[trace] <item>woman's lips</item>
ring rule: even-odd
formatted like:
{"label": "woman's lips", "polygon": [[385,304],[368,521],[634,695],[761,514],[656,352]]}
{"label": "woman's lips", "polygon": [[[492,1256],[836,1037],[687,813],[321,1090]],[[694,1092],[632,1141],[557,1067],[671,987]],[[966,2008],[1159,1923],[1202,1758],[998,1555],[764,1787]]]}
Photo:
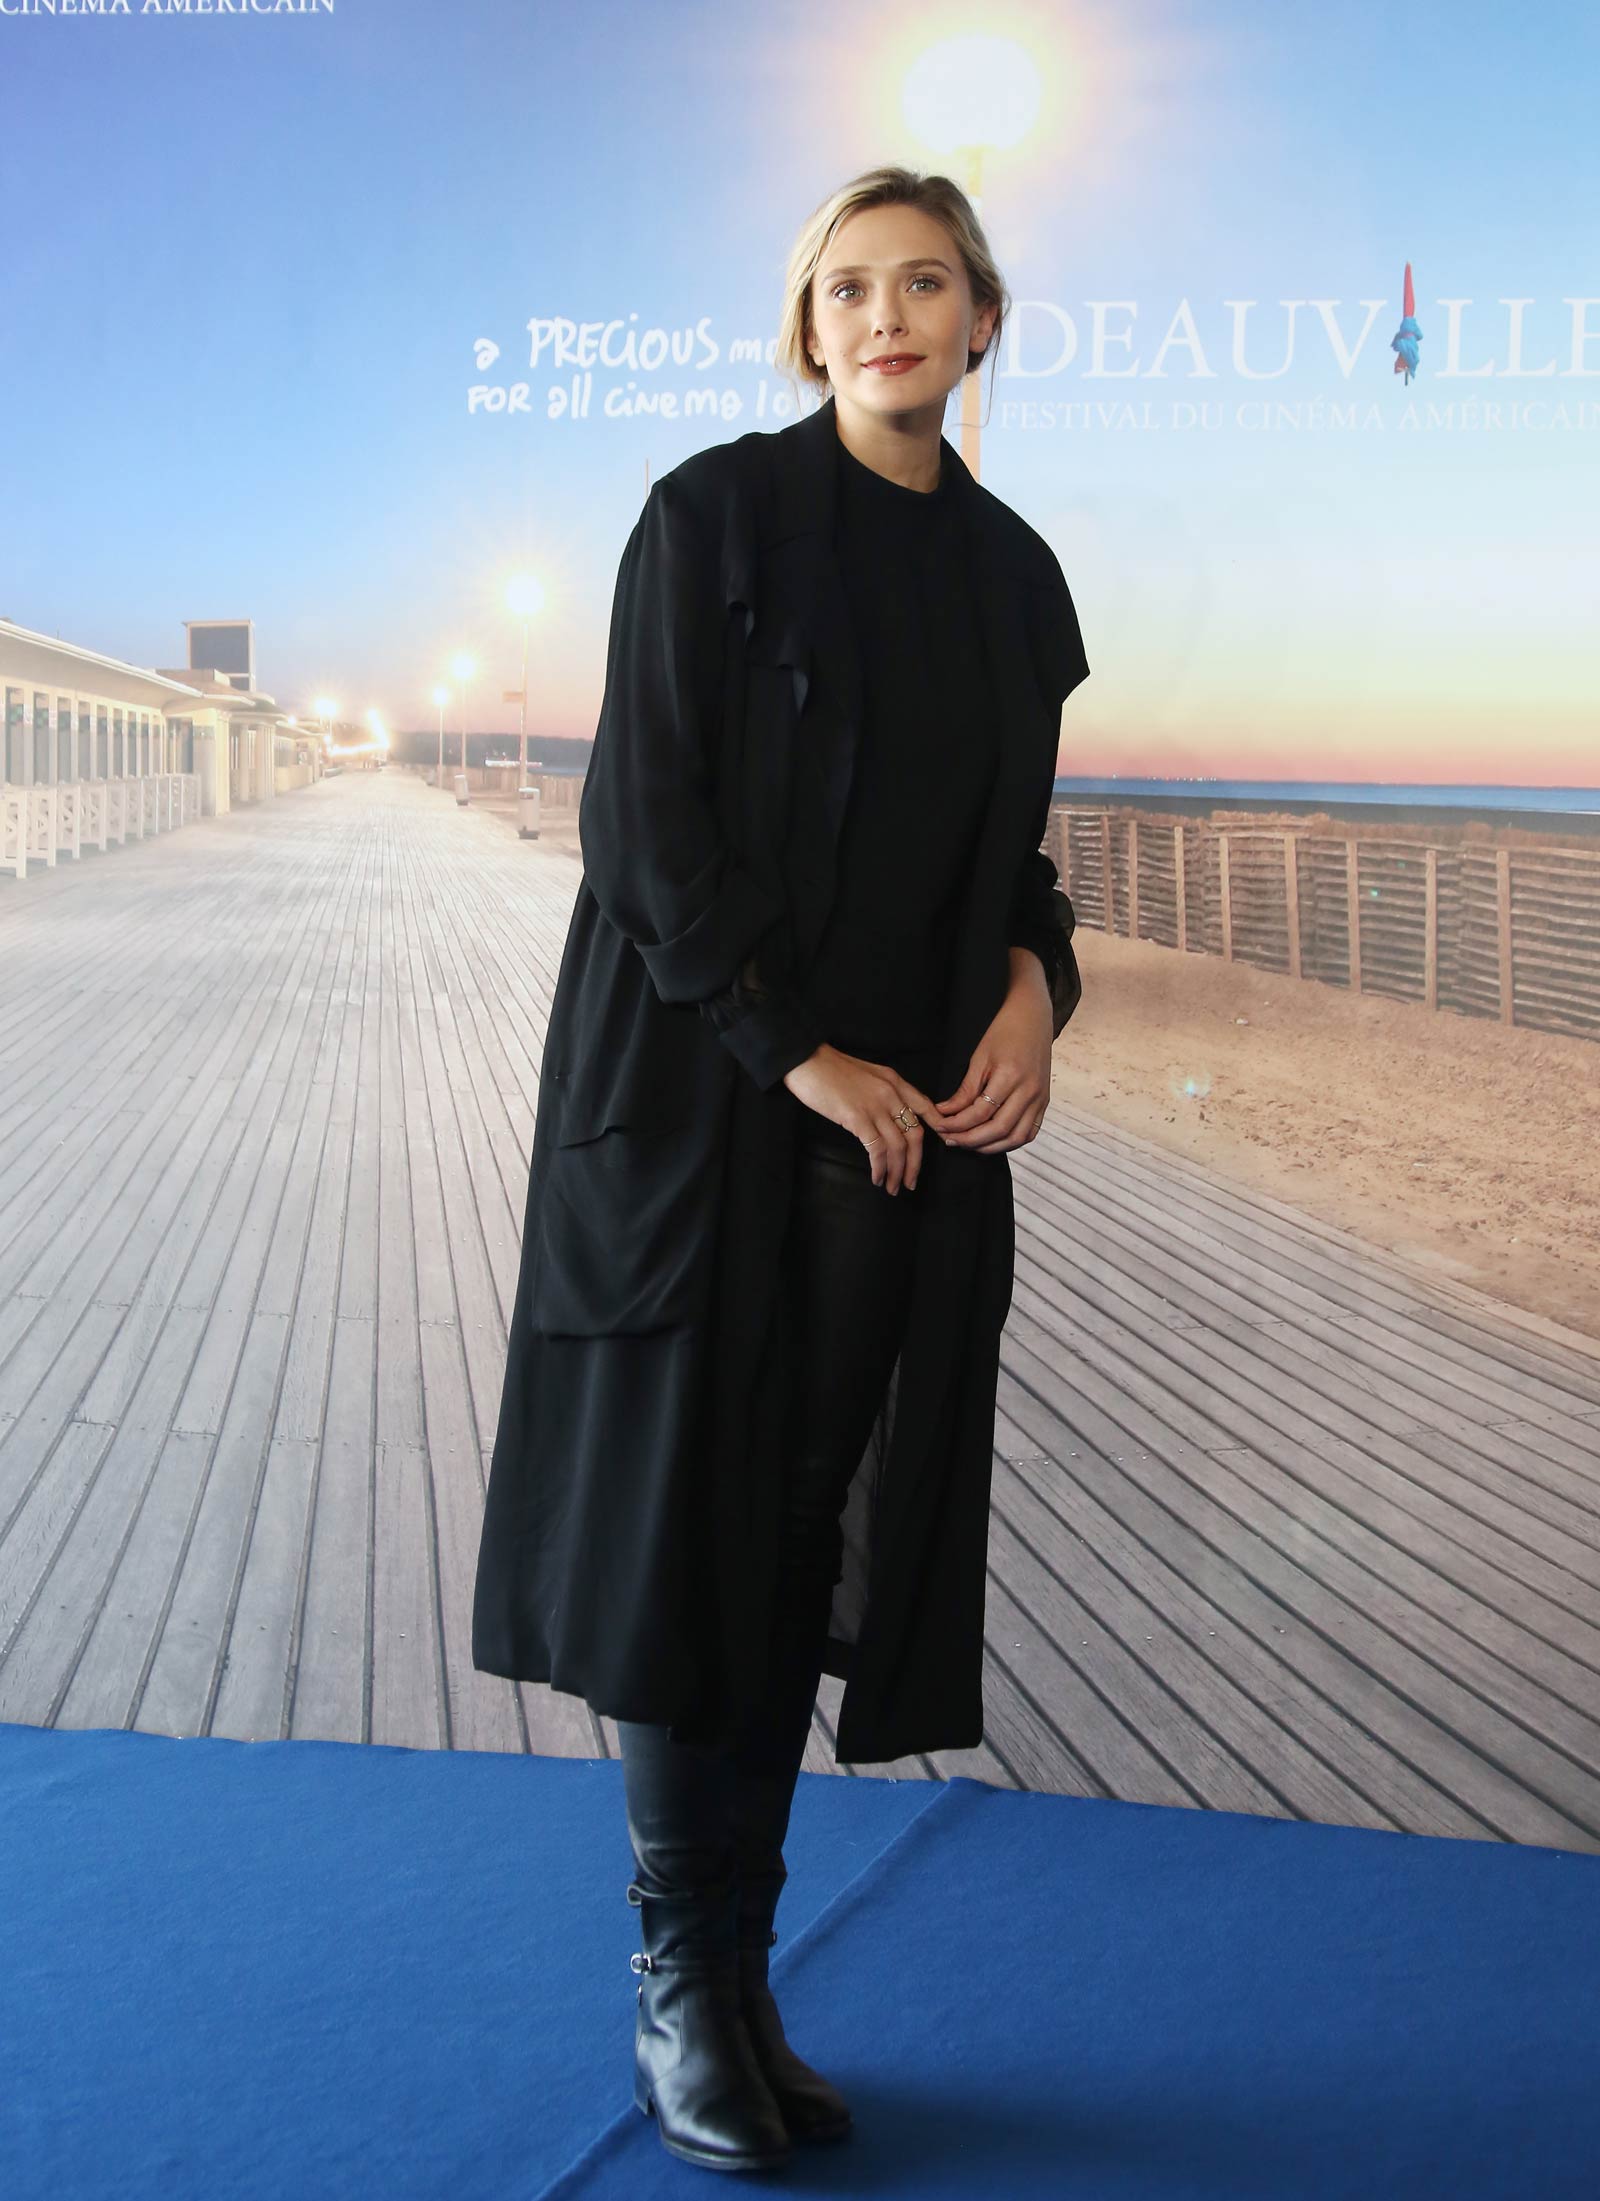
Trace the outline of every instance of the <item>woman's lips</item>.
{"label": "woman's lips", "polygon": [[881,361],[868,362],[868,370],[887,375],[904,373],[922,362],[923,355],[902,355]]}

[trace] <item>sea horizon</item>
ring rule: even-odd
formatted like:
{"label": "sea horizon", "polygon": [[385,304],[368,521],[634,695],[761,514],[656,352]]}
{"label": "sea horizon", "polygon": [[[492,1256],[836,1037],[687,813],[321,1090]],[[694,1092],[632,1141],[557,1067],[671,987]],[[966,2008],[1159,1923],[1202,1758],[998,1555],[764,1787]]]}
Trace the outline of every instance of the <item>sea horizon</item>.
{"label": "sea horizon", "polygon": [[[1052,787],[1053,799],[1096,798],[1178,809],[1242,805],[1261,808],[1470,813],[1486,819],[1555,818],[1600,830],[1600,787],[1236,778],[1204,775],[1152,777],[1057,774]],[[593,740],[580,737],[529,737],[530,764],[560,777],[585,773]],[[469,732],[469,757],[474,764],[514,765],[517,752],[516,736]],[[407,729],[396,745],[399,754],[432,762],[434,735]],[[459,760],[459,734],[446,734]]]}
{"label": "sea horizon", "polygon": [[1092,796],[1173,804],[1237,803],[1258,806],[1471,811],[1479,815],[1528,814],[1600,821],[1600,788],[1434,783],[1358,782],[1194,776],[1159,778],[1058,775],[1053,785],[1056,797]]}

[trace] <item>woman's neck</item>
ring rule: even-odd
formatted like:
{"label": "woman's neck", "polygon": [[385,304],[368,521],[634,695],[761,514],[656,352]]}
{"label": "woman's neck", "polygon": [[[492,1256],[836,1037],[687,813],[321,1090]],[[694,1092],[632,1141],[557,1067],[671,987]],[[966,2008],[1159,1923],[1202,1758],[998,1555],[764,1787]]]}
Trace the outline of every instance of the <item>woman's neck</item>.
{"label": "woman's neck", "polygon": [[870,419],[863,425],[847,417],[835,404],[835,423],[839,439],[851,456],[877,474],[900,487],[919,493],[932,493],[939,487],[942,473],[942,433],[937,421],[930,428],[920,422],[906,428],[890,427]]}

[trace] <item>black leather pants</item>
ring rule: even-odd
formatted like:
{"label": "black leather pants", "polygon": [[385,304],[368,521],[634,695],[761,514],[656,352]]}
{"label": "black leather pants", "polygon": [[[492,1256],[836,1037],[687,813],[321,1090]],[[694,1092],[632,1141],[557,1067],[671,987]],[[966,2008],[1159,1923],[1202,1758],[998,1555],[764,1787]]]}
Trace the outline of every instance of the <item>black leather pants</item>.
{"label": "black leather pants", "polygon": [[765,1694],[732,1748],[672,1741],[665,1725],[619,1721],[628,1814],[641,1878],[699,1887],[721,1880],[734,1863],[751,1872],[765,1870],[782,1844],[819,1685],[831,1600],[843,1563],[842,1509],[903,1334],[921,1202],[936,1196],[939,1156],[925,1153],[919,1186],[892,1195],[871,1180],[870,1158],[856,1138],[804,1109],[797,1131],[793,1201],[785,1254],[784,1319],[793,1324],[799,1419],[786,1469],[770,1672]]}

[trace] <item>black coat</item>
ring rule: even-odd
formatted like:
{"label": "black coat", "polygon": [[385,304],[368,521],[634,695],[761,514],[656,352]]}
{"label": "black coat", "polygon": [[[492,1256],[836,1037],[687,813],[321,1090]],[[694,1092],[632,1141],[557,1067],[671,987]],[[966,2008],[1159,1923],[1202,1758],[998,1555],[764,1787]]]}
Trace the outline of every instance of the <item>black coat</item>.
{"label": "black coat", "polygon": [[[837,423],[832,399],[791,426],[699,451],[656,481],[625,549],[617,582],[602,708],[579,814],[583,870],[551,1007],[540,1078],[519,1278],[477,1570],[472,1649],[478,1670],[550,1684],[617,1718],[670,1722],[680,1736],[726,1735],[761,1684],[776,1546],[790,1340],[774,1313],[798,1106],[780,1078],[810,1048],[803,975],[827,919],[861,713],[861,671],[832,540]],[[846,1681],[835,1754],[858,1763],[982,1741],[982,1637],[998,1345],[1013,1291],[1013,1208],[1008,1157],[941,1148],[941,1199],[923,1212],[904,1344],[845,1508],[846,1561],[832,1609],[826,1670]],[[1051,979],[1057,1033],[1077,1002],[1070,908],[1041,845],[1056,767],[1062,702],[1088,671],[1071,594],[1046,541],[975,480],[945,440],[967,538],[1001,742],[961,924],[938,1100],[953,1091],[1008,988],[1010,943],[1036,947]]]}

